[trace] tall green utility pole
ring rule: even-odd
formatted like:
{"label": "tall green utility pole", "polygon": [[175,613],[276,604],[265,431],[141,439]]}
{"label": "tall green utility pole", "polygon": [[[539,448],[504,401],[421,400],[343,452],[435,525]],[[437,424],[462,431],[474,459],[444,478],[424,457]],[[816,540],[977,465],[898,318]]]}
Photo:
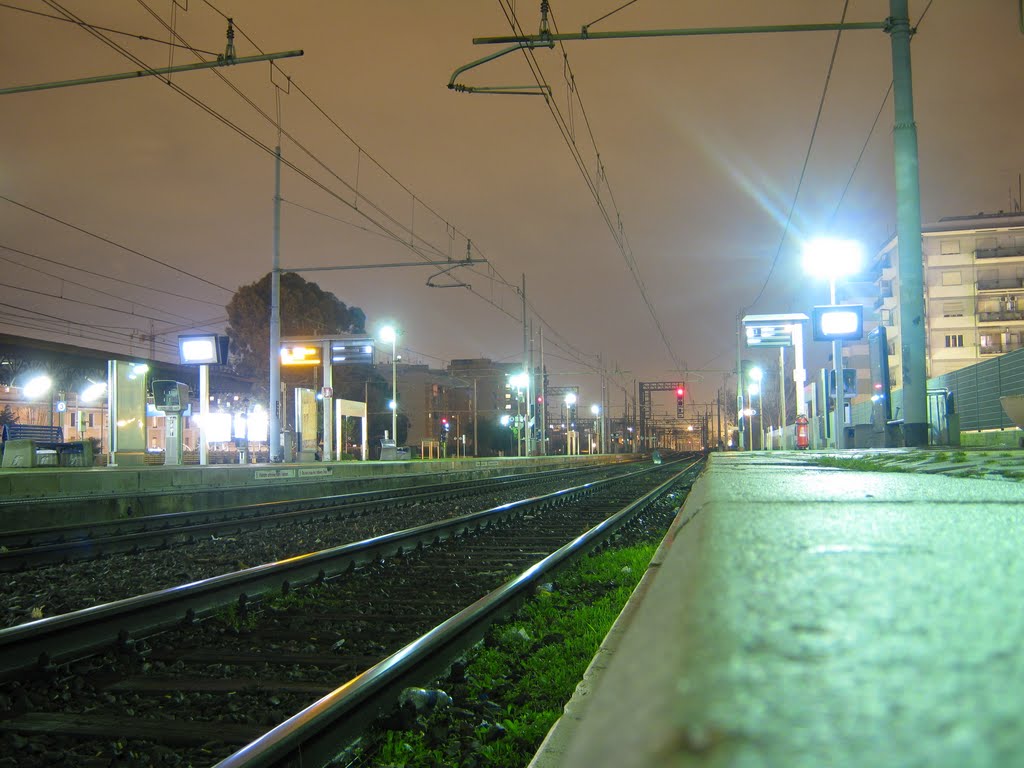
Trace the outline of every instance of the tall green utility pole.
{"label": "tall green utility pole", "polygon": [[902,365],[901,383],[903,396],[904,439],[907,446],[922,447],[928,444],[925,310],[924,299],[918,144],[913,105],[910,45],[911,32],[907,0],[890,0],[890,16],[887,29],[891,39],[894,103],[894,166],[896,189],[899,280],[900,334]]}
{"label": "tall green utility pole", "polygon": [[449,89],[464,92],[508,92],[467,86],[455,82],[456,77],[469,70],[509,53],[526,48],[549,47],[561,41],[797,32],[883,30],[890,35],[894,91],[894,165],[897,202],[897,233],[899,246],[900,326],[903,368],[902,373],[904,435],[906,446],[927,446],[928,433],[926,391],[925,319],[917,136],[913,108],[908,0],[890,0],[890,18],[880,22],[641,30],[598,32],[583,28],[581,32],[551,34],[543,25],[539,35],[473,38],[474,44],[506,44],[510,47],[456,69],[448,84]]}

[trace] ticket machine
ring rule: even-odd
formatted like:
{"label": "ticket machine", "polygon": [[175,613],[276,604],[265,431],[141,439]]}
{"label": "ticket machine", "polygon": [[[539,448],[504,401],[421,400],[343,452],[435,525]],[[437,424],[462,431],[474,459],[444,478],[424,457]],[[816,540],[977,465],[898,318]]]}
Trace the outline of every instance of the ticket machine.
{"label": "ticket machine", "polygon": [[154,397],[154,407],[165,414],[165,465],[182,465],[182,414],[189,406],[189,386],[181,382],[162,380],[157,380],[152,383]]}

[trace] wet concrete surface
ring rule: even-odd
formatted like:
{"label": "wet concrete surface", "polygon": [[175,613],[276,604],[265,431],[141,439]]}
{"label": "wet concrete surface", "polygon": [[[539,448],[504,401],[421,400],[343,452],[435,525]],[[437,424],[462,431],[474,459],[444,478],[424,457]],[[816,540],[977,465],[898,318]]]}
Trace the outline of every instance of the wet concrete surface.
{"label": "wet concrete surface", "polygon": [[[1024,525],[1024,485],[1012,476],[1023,459],[1021,452],[953,452],[845,452],[843,458],[875,457],[887,472],[817,467],[815,454],[788,452],[715,455],[687,500],[665,550],[652,567],[649,583],[611,648],[605,649],[604,668],[569,709],[568,732],[560,740],[558,766],[707,766],[1001,766],[1023,764],[1024,732],[1019,726],[1024,680]],[[983,477],[957,477],[969,468]]]}

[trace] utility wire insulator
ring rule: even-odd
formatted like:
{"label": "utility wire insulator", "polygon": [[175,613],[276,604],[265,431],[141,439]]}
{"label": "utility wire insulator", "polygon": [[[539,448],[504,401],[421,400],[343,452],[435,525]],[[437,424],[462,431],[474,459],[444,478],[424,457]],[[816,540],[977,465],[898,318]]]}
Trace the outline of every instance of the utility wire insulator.
{"label": "utility wire insulator", "polygon": [[235,58],[235,54],[234,37],[235,33],[233,27],[233,18],[228,18],[228,26],[226,34],[227,38],[225,53],[217,58],[221,61],[228,62],[233,62]]}

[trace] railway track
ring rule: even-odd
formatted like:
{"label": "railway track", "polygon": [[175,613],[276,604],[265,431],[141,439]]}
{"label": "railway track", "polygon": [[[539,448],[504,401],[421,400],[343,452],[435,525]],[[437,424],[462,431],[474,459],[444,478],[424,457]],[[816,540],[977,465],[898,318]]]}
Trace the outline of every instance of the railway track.
{"label": "railway track", "polygon": [[[18,754],[18,765],[81,765],[89,753],[131,761],[129,753],[168,760],[168,764],[208,765],[230,754],[320,696],[334,696],[334,687],[348,679],[375,680],[373,693],[361,682],[358,708],[364,715],[377,708],[363,705],[370,699],[384,701],[402,676],[442,663],[436,649],[412,665],[408,653],[399,672],[391,662],[383,665],[392,671],[381,678],[382,660],[456,614],[525,570],[539,576],[543,569],[530,568],[591,529],[599,528],[637,497],[645,494],[668,466],[620,478],[601,480],[448,520],[99,607],[0,631],[0,670],[9,680],[0,691],[3,714],[0,727],[8,754]],[[69,756],[66,763],[51,762],[57,754]],[[47,759],[31,763],[37,752]],[[362,670],[377,669],[368,679]]]}
{"label": "railway track", "polygon": [[597,479],[627,470],[628,464],[614,469],[587,471],[577,474],[531,475],[517,483],[432,490],[429,498],[416,499],[400,496],[397,506],[374,502],[362,512],[347,506],[340,510],[278,517],[273,525],[234,532],[197,536],[185,543],[154,549],[142,547],[104,557],[59,564],[45,564],[0,574],[0,580],[6,599],[0,606],[0,625],[9,626],[85,608],[235,571],[260,563],[276,561],[343,543],[372,538],[395,530],[459,516],[469,511],[492,507],[529,495],[539,495],[565,486],[569,477]]}
{"label": "railway track", "polygon": [[512,475],[483,480],[461,480],[400,489],[384,489],[211,509],[0,533],[0,572],[18,571],[50,564],[102,557],[112,554],[191,544],[202,538],[235,535],[246,532],[334,516],[353,517],[391,508],[407,507],[455,497],[470,499],[545,482],[557,482],[567,477],[608,476],[625,470],[623,465],[583,469],[561,469],[523,475]]}

